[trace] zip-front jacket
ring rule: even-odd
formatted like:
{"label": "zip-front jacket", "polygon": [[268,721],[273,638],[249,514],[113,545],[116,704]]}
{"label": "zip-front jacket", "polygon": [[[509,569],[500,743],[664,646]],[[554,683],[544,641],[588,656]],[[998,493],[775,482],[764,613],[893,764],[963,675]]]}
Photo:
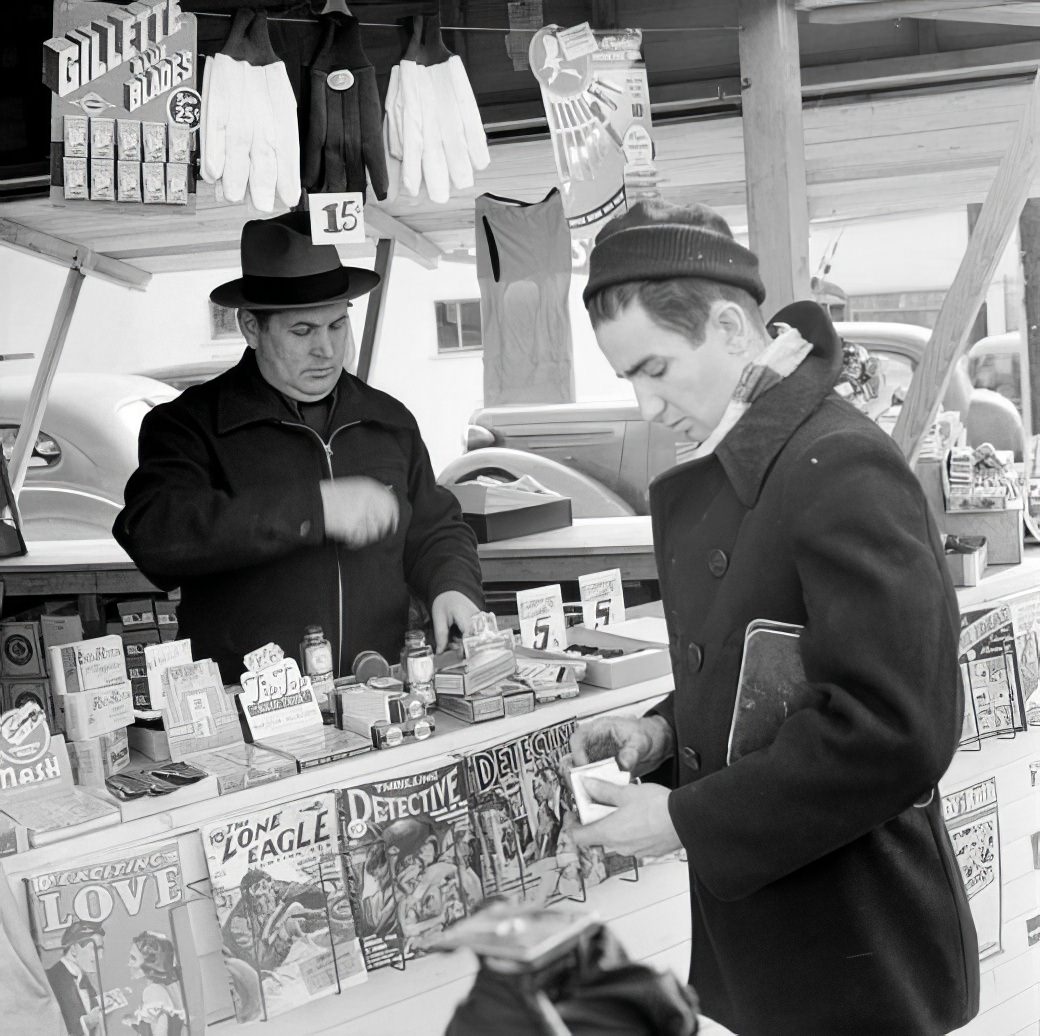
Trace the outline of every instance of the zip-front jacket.
{"label": "zip-front jacket", "polygon": [[[797,370],[757,400],[711,454],[666,471],[650,486],[654,541],[675,677],[675,692],[658,710],[673,726],[677,747],[668,809],[689,859],[692,921],[691,978],[705,1014],[744,1036],[933,1036],[964,1025],[978,1010],[979,982],[976,935],[935,787],[956,750],[964,711],[957,662],[959,615],[938,535],[923,492],[893,440],[832,390],[841,362],[841,342],[813,304],[798,305],[814,349]],[[746,628],[754,618],[799,624],[802,662],[814,694],[812,703],[788,716],[772,743],[727,765],[727,747]]]}
{"label": "zip-front jacket", "polygon": [[[191,639],[195,658],[214,658],[226,682],[238,682],[244,654],[272,640],[294,656],[306,625],[321,625],[332,644],[338,674],[348,673],[358,652],[372,648],[391,660],[399,654],[408,618],[409,588],[428,605],[444,590],[458,590],[481,605],[481,577],[475,539],[450,492],[436,485],[430,461],[414,418],[400,402],[345,372],[340,376],[326,439],[302,422],[285,399],[264,381],[250,348],[234,368],[149,412],[141,426],[138,469],[127,483],[124,508],[115,522],[113,534],[148,578],[163,589],[181,588],[180,635]],[[393,488],[401,510],[396,533],[356,551],[325,537],[319,482],[326,478],[367,475]]]}

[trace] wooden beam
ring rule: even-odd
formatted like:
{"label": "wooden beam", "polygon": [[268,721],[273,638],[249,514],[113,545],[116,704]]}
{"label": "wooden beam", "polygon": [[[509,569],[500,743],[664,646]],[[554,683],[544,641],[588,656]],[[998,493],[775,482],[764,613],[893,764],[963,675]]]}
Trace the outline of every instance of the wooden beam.
{"label": "wooden beam", "polygon": [[912,465],[916,461],[922,440],[934,419],[955,363],[965,353],[971,324],[988,288],[1030,191],[1038,164],[1038,119],[1040,115],[1040,78],[1039,74],[1034,81],[1028,102],[987,196],[963,258],[938,315],[928,346],[913,379],[893,432],[894,438]]}
{"label": "wooden beam", "polygon": [[978,6],[970,9],[929,13],[918,16],[923,19],[940,20],[949,20],[996,25],[1012,25],[1033,28],[1040,28],[1040,4],[1020,5]]}
{"label": "wooden beam", "polygon": [[392,215],[373,202],[368,202],[364,211],[366,233],[378,239],[392,238],[400,245],[410,250],[421,264],[430,269],[435,268],[442,253],[441,249],[426,236],[410,227],[400,219]]}
{"label": "wooden beam", "polygon": [[91,274],[133,289],[144,290],[151,279],[151,274],[134,266],[95,252],[88,248],[44,232],[32,229],[6,217],[0,217],[0,242],[65,266]]}
{"label": "wooden beam", "polygon": [[1025,431],[1027,437],[1040,434],[1040,428],[1033,427],[1035,420],[1034,415],[1040,415],[1040,199],[1031,198],[1026,201],[1019,223],[1020,252],[1024,287],[1025,326],[1021,332],[1026,338],[1026,354],[1028,358],[1028,383],[1022,384],[1023,402],[1023,412],[1026,423]]}
{"label": "wooden beam", "polygon": [[926,17],[930,14],[962,8],[968,9],[986,6],[978,0],[867,0],[862,2],[831,4],[820,6],[805,2],[796,4],[797,9],[809,10],[809,20],[814,23],[841,24],[905,18]]}
{"label": "wooden beam", "polygon": [[357,377],[367,382],[383,325],[383,316],[396,242],[394,238],[382,238],[377,242],[376,251],[375,272],[380,276],[380,283],[369,293],[366,316],[357,368]]}
{"label": "wooden beam", "polygon": [[770,313],[795,300],[810,297],[808,213],[798,45],[797,16],[787,0],[739,0],[739,53],[743,87],[743,132],[750,245],[758,257],[767,292],[765,307]]}
{"label": "wooden beam", "polygon": [[50,334],[33,383],[12,452],[9,468],[12,491],[16,499],[20,492],[41,424],[46,402],[84,279],[83,270],[70,265],[61,297],[56,310]]}
{"label": "wooden beam", "polygon": [[[986,336],[988,332],[988,316],[986,303],[983,301],[972,324],[968,337],[968,343],[969,347],[981,338]],[[969,238],[973,232],[978,220],[982,207],[982,203],[969,203],[966,208]]]}

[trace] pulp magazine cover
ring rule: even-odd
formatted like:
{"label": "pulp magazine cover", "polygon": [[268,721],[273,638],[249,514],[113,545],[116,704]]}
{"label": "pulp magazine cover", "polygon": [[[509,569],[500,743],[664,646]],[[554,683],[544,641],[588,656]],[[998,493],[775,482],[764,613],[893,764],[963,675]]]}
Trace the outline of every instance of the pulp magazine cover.
{"label": "pulp magazine cover", "polygon": [[348,884],[365,960],[370,970],[390,965],[402,965],[405,960],[424,954],[438,935],[455,921],[471,913],[484,899],[479,858],[470,824],[468,795],[463,762],[457,760],[422,772],[354,786],[338,792]]}
{"label": "pulp magazine cover", "polygon": [[200,829],[223,943],[224,958],[239,1022],[270,1018],[311,1000],[332,994],[366,979],[339,858],[334,794],[330,792],[259,810]]}
{"label": "pulp magazine cover", "polygon": [[97,858],[66,868],[39,872],[25,879],[34,938],[69,1035],[136,1033],[145,1036],[161,1030],[172,1036],[201,1035],[205,1026],[200,975],[188,917],[180,857],[176,841],[141,845],[133,853]]}
{"label": "pulp magazine cover", "polygon": [[998,808],[995,777],[988,779],[942,796],[944,818],[961,872],[978,938],[980,961],[1001,951],[1001,877]]}
{"label": "pulp magazine cover", "polygon": [[998,605],[969,610],[962,613],[959,649],[959,655],[965,700],[965,717],[960,744],[978,743],[980,739],[995,736],[1011,736],[1026,729],[1019,674],[1015,634],[1011,606],[1006,602]]}
{"label": "pulp magazine cover", "polygon": [[576,810],[570,785],[560,765],[577,722],[572,718],[502,744],[488,746],[466,754],[486,891],[540,905],[568,898],[583,899],[584,887],[600,883],[607,875],[605,855],[601,849],[577,850],[564,830],[564,820]]}

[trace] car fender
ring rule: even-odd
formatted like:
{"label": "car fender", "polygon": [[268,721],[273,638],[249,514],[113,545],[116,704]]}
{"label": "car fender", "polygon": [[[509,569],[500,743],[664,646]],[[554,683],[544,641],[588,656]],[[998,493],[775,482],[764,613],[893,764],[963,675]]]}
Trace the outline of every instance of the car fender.
{"label": "car fender", "polygon": [[631,506],[618,495],[598,481],[553,460],[523,451],[497,447],[489,447],[465,454],[449,462],[436,479],[441,486],[472,480],[480,475],[503,476],[511,480],[527,475],[549,490],[571,498],[573,518],[630,516],[635,513]]}

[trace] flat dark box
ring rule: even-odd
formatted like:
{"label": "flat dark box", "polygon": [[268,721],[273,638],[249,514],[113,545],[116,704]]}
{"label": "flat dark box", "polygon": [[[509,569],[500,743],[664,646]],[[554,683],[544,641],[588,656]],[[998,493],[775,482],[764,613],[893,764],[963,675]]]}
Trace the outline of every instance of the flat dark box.
{"label": "flat dark box", "polygon": [[482,514],[463,511],[463,518],[476,534],[478,542],[483,543],[523,536],[572,525],[571,502],[569,498],[553,498],[536,505]]}

